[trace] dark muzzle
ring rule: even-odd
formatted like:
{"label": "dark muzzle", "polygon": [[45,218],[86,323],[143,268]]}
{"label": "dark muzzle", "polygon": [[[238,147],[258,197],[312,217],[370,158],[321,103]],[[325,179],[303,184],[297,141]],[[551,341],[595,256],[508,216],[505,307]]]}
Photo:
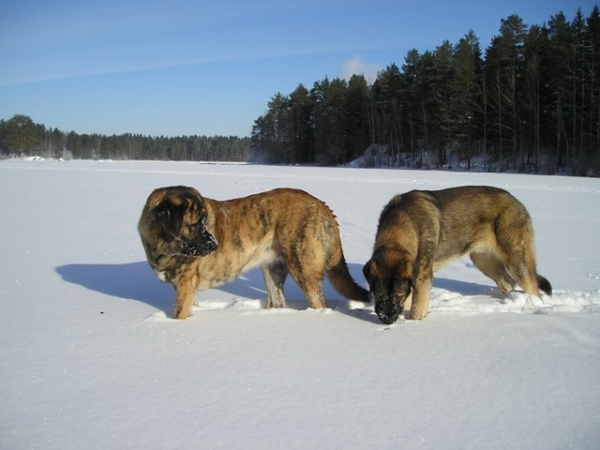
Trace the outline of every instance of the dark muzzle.
{"label": "dark muzzle", "polygon": [[390,297],[386,297],[380,298],[374,296],[375,311],[379,319],[382,323],[386,325],[390,325],[396,322],[402,313],[404,309],[394,299]]}
{"label": "dark muzzle", "polygon": [[203,230],[199,238],[193,241],[189,242],[183,242],[181,248],[181,254],[185,256],[194,257],[202,257],[206,256],[210,254],[218,248],[218,243],[215,237],[211,233],[206,230]]}

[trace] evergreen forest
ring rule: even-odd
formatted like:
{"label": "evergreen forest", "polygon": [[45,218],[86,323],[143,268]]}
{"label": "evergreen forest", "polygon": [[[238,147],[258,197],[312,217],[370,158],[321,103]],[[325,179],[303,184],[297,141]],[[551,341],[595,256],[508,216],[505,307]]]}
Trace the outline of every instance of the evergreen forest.
{"label": "evergreen forest", "polygon": [[266,112],[255,121],[252,131],[250,160],[268,163],[314,163],[324,165],[345,164],[360,158],[360,165],[425,168],[452,168],[543,173],[563,173],[588,176],[600,176],[600,10],[596,5],[587,18],[579,9],[572,21],[559,12],[544,24],[527,26],[516,14],[501,20],[499,32],[484,53],[474,32],[470,31],[455,44],[446,41],[434,50],[421,53],[415,49],[408,51],[401,66],[392,63],[379,73],[371,85],[362,75],[354,75],[348,80],[338,78],[316,81],[310,89],[301,84],[290,94],[275,93],[268,103]]}
{"label": "evergreen forest", "polygon": [[56,129],[48,129],[42,124],[36,124],[29,116],[18,114],[7,121],[0,120],[0,155],[11,156],[36,155],[51,158],[76,159],[160,160],[195,161],[222,161],[245,162],[249,151],[250,141],[248,137],[226,136],[206,136],[158,137],[129,134],[106,136],[98,134],[78,134],[73,131],[66,133]]}

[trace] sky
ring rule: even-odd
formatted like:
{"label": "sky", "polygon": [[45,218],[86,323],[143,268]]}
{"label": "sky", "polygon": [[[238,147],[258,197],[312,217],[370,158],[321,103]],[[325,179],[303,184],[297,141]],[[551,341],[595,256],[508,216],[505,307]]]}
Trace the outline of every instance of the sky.
{"label": "sky", "polygon": [[266,111],[268,100],[277,93],[290,94],[300,83],[309,88],[317,81],[363,73],[370,81],[391,62],[401,66],[409,49],[433,50],[447,40],[454,44],[470,30],[474,31],[484,51],[498,32],[501,20],[515,13],[528,25],[540,25],[561,11],[571,21],[579,7],[587,18],[596,2],[592,0],[458,0],[452,3],[445,0],[337,0],[275,1],[222,0],[215,2],[189,0],[157,1],[106,0],[99,2],[68,0],[4,0],[0,5],[0,119],[8,120],[16,114],[24,114],[47,127],[80,133],[116,134],[129,133],[158,136],[204,135],[249,136],[255,120]]}

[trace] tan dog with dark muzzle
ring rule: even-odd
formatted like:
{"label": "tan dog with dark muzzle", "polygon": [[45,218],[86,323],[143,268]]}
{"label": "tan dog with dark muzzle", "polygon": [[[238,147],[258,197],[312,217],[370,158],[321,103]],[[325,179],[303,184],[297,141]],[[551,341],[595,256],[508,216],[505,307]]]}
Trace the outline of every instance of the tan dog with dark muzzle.
{"label": "tan dog with dark muzzle", "polygon": [[533,230],[530,216],[524,206],[508,192],[497,188],[484,186],[467,186],[436,191],[424,191],[416,190],[394,197],[381,213],[372,257],[362,269],[369,284],[377,315],[384,324],[394,323],[403,311],[406,300],[412,293],[412,303],[409,319],[419,320],[427,316],[434,272],[462,256],[468,254],[476,267],[495,282],[504,294],[519,285],[528,294],[540,296],[540,290],[551,296],[552,288],[547,279],[537,274]]}
{"label": "tan dog with dark muzzle", "polygon": [[190,315],[196,289],[207,289],[232,281],[242,273],[256,266],[261,265],[267,289],[267,307],[280,308],[286,306],[283,291],[284,281],[289,273],[302,290],[312,308],[326,307],[322,289],[323,276],[327,275],[335,289],[349,299],[367,302],[369,298],[368,292],[353,280],[348,270],[342,249],[338,225],[332,212],[323,202],[301,190],[279,189],[227,201],[220,201],[204,198],[195,188],[176,186],[156,189],[148,198],[140,219],[138,228],[148,261],[162,281],[171,283],[176,291],[174,318],[185,319]]}

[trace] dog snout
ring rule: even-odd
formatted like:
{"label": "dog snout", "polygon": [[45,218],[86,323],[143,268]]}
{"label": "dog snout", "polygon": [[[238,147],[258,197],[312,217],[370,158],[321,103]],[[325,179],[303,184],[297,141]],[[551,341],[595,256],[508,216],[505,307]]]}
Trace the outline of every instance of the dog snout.
{"label": "dog snout", "polygon": [[379,314],[378,317],[381,322],[386,325],[390,325],[396,322],[397,321],[397,317],[391,317],[387,315],[383,314]]}
{"label": "dog snout", "polygon": [[396,322],[402,313],[403,309],[392,299],[387,298],[382,300],[375,300],[375,311],[380,321],[386,325],[390,325]]}
{"label": "dog snout", "polygon": [[181,252],[182,255],[193,257],[202,257],[207,256],[213,252],[218,248],[218,243],[216,239],[209,233],[204,233],[200,239],[195,240],[191,242],[187,242],[182,245]]}

